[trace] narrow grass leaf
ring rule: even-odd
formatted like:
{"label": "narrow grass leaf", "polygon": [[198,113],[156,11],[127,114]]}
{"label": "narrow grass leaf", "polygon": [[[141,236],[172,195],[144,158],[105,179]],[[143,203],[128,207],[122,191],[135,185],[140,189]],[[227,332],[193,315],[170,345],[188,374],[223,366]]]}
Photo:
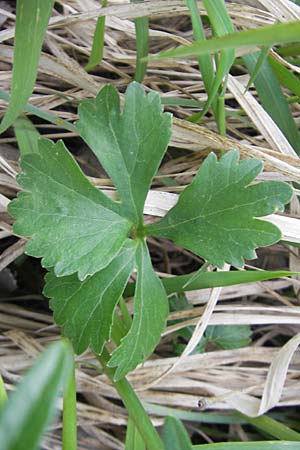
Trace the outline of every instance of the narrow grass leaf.
{"label": "narrow grass leaf", "polygon": [[10,395],[7,403],[0,415],[0,436],[1,448],[8,450],[36,450],[47,427],[54,418],[58,394],[59,395],[71,373],[72,361],[72,353],[70,345],[65,341],[60,341],[47,349],[21,381],[16,390]]}
{"label": "narrow grass leaf", "polygon": [[269,56],[268,61],[272,68],[274,73],[277,78],[279,83],[283,86],[288,89],[292,92],[297,96],[300,96],[300,82],[299,77],[295,76],[290,70],[278,61],[275,59]]}
{"label": "narrow grass leaf", "polygon": [[299,20],[294,22],[279,24],[268,26],[232,33],[226,36],[213,38],[201,43],[197,42],[191,45],[178,47],[175,49],[162,52],[152,56],[151,59],[195,57],[220,51],[225,49],[229,49],[262,45],[267,46],[288,42],[298,41],[300,34],[300,24]]}
{"label": "narrow grass leaf", "polygon": [[21,157],[26,154],[33,153],[38,153],[38,141],[40,137],[40,134],[35,127],[31,121],[25,116],[19,116],[14,122],[14,129]]}
{"label": "narrow grass leaf", "polygon": [[[223,0],[203,0],[203,2],[213,29],[215,36],[221,37],[234,32],[234,28],[230,18]],[[234,60],[234,50],[230,49],[222,50],[220,57],[216,59],[217,69],[212,84],[209,89],[207,102],[202,112],[204,116],[215,99],[224,77],[227,75]]]}
{"label": "narrow grass leaf", "polygon": [[270,50],[270,47],[263,47],[261,51],[260,50],[259,55],[254,68],[250,73],[250,78],[245,89],[245,91],[249,91],[248,90],[254,81],[255,81],[258,74],[262,68],[262,66],[264,62],[267,58]]}
{"label": "narrow grass leaf", "polygon": [[[65,129],[72,132],[77,132],[77,130],[75,126],[71,123],[59,117],[55,114],[49,111],[45,111],[28,103],[26,103],[23,109],[27,112],[44,120],[58,126],[60,128]],[[10,101],[11,97],[7,92],[1,89],[0,90],[0,100],[4,100],[8,102]]]}
{"label": "narrow grass leaf", "polygon": [[[278,126],[298,154],[300,151],[300,135],[286,99],[282,92],[278,82],[267,59],[265,59],[261,61],[259,74],[257,73],[254,81],[255,87],[262,105]],[[260,57],[259,53],[255,53],[244,56],[244,60],[250,73],[254,73]]]}
{"label": "narrow grass leaf", "polygon": [[[134,78],[135,81],[142,83],[147,70],[147,59],[149,48],[149,21],[148,17],[141,17],[134,20],[135,25],[136,37],[136,66]],[[129,0],[133,3],[138,3],[144,0]]]}
{"label": "narrow grass leaf", "polygon": [[162,431],[162,439],[166,450],[192,450],[192,445],[188,434],[186,430],[180,420],[174,417],[169,416],[165,420]]}
{"label": "narrow grass leaf", "polygon": [[62,450],[77,450],[77,408],[76,385],[75,362],[73,357],[72,365],[68,379],[66,380],[64,392],[63,397],[63,418],[62,441]]}
{"label": "narrow grass leaf", "polygon": [[26,0],[17,0],[16,22],[14,52],[13,76],[12,83],[12,93],[9,105],[6,113],[0,125],[0,133],[4,132],[14,121],[22,111],[33,90],[37,74],[39,59],[43,41],[54,2],[54,0],[32,0],[29,2]]}
{"label": "narrow grass leaf", "polygon": [[[194,37],[195,41],[200,43],[206,39],[204,30],[200,14],[198,8],[196,0],[186,0],[186,3],[190,11],[193,30]],[[209,94],[210,93],[214,78],[214,72],[213,67],[212,60],[210,55],[201,55],[198,59],[198,63],[206,91]],[[211,103],[213,111],[216,112],[216,104],[213,98]],[[195,116],[197,120],[201,117],[201,113]]]}
{"label": "narrow grass leaf", "polygon": [[133,420],[129,416],[128,420],[126,433],[125,450],[145,450],[146,448],[143,440]]}
{"label": "narrow grass leaf", "polygon": [[[229,286],[247,283],[256,282],[295,275],[299,274],[299,272],[281,271],[250,271],[236,271],[222,272],[224,271],[199,273],[199,275],[195,278],[195,273],[188,275],[182,275],[170,278],[161,279],[167,293],[168,294],[179,292],[189,291],[209,288]],[[132,296],[134,292],[134,283],[130,283],[125,290],[125,297]]]}
{"label": "narrow grass leaf", "polygon": [[[105,16],[99,16],[97,20],[96,26],[94,34],[92,48],[89,59],[88,63],[85,68],[86,71],[89,71],[95,68],[99,64],[101,63],[103,56],[104,43],[105,23]],[[102,0],[102,7],[107,7],[107,0]]]}
{"label": "narrow grass leaf", "polygon": [[231,442],[208,444],[196,445],[192,446],[193,450],[299,450],[299,442],[281,441],[257,441],[255,442]]}
{"label": "narrow grass leaf", "polygon": [[272,418],[265,415],[258,417],[254,418],[243,415],[240,416],[247,422],[268,435],[284,441],[300,441],[300,433],[299,433],[276,420]]}

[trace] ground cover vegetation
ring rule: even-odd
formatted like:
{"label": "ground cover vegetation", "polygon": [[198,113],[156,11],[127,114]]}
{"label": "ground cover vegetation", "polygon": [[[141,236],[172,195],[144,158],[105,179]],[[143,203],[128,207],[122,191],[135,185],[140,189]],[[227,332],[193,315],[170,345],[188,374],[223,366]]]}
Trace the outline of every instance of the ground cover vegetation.
{"label": "ground cover vegetation", "polygon": [[[127,2],[65,1],[18,0],[15,5],[3,1],[1,43],[4,81],[0,93],[3,116],[1,123],[1,222],[3,250],[0,260],[3,289],[0,324],[3,335],[0,404],[0,440],[4,449],[75,448],[166,449],[297,449],[300,438],[297,423],[297,348],[300,342],[298,301],[299,291],[299,128],[299,60],[300,10],[296,2],[280,0],[276,6],[266,0],[239,4],[224,0]],[[57,414],[57,401],[62,395],[61,421]],[[22,376],[14,393],[6,393]],[[31,361],[47,346],[36,362]]]}

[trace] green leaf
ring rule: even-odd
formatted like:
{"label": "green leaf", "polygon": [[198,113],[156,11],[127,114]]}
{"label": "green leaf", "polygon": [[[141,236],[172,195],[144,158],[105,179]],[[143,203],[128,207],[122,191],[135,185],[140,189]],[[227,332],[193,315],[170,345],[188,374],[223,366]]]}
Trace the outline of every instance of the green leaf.
{"label": "green leaf", "polygon": [[247,422],[259,430],[268,435],[282,440],[296,441],[300,441],[300,433],[290,428],[284,424],[266,415],[259,416],[254,418],[241,414],[239,414],[241,418],[245,419]]}
{"label": "green leaf", "polygon": [[[162,279],[162,283],[168,295],[177,292],[191,291],[193,290],[234,285],[261,281],[300,274],[300,272],[282,271],[247,270],[239,271],[238,270],[222,272],[223,271],[212,272],[204,272],[194,273],[187,275],[183,275]],[[124,297],[132,296],[134,292],[135,283],[128,284],[124,293]]]}
{"label": "green leaf", "polygon": [[206,42],[197,42],[191,45],[184,46],[180,46],[175,49],[164,51],[152,56],[150,59],[196,57],[226,49],[246,47],[257,46],[271,46],[277,44],[288,42],[299,41],[300,25],[300,21],[295,21],[296,22],[283,23],[232,33],[225,36],[213,38],[205,41]]}
{"label": "green leaf", "polygon": [[138,246],[136,256],[136,260],[138,272],[134,302],[134,316],[131,328],[128,333],[123,339],[120,346],[114,351],[108,365],[111,367],[117,367],[115,374],[115,380],[119,380],[131,370],[132,370],[149,356],[157,344],[163,331],[168,313],[168,303],[166,294],[161,282],[153,270],[149,253],[146,242],[141,241]]}
{"label": "green leaf", "polygon": [[[77,132],[76,127],[72,123],[65,120],[58,116],[52,112],[44,110],[38,107],[36,107],[26,102],[23,109],[29,113],[38,117],[46,121],[54,124],[61,128],[68,130],[72,132]],[[11,96],[5,91],[0,88],[0,100],[5,100],[3,101],[10,102]]]}
{"label": "green leaf", "polygon": [[23,172],[18,178],[18,182],[26,192],[20,193],[17,199],[12,201],[9,206],[9,211],[17,220],[14,226],[14,231],[18,234],[26,236],[32,236],[26,247],[26,253],[32,256],[41,257],[43,266],[47,268],[54,267],[55,275],[60,276],[69,275],[78,271],[78,278],[82,280],[107,266],[119,251],[127,238],[131,225],[127,220],[116,213],[117,205],[92,185],[83,174],[76,162],[60,140],[55,145],[50,141],[42,139],[39,143],[39,153],[30,154],[22,157],[21,166]]}
{"label": "green leaf", "polygon": [[54,0],[32,0],[29,2],[26,0],[17,0],[15,40],[14,45],[14,57],[12,87],[12,93],[8,108],[0,126],[0,133],[4,132],[14,121],[22,111],[33,90],[37,74],[39,59],[43,41],[54,2]]}
{"label": "green leaf", "polygon": [[146,449],[143,438],[141,436],[133,420],[132,420],[129,415],[126,435],[125,450],[144,450]]}
{"label": "green leaf", "polygon": [[57,278],[51,271],[46,277],[47,283],[44,290],[44,294],[51,299],[50,306],[54,313],[55,322],[62,327],[63,334],[71,339],[75,351],[79,354],[85,351],[90,346],[98,355],[102,352],[104,344],[110,339],[111,329],[115,307],[124,289],[135,263],[135,255],[136,245],[133,241],[129,241],[106,268],[81,282],[78,279],[75,275]]}
{"label": "green leaf", "polygon": [[[221,37],[234,32],[234,28],[224,2],[224,0],[203,0],[203,3],[206,10],[215,35]],[[226,74],[227,76],[235,58],[235,54],[233,49],[226,49],[221,52],[220,57],[217,61],[217,69],[211,86],[208,92],[208,98],[205,106],[202,112],[202,116],[206,114],[211,104],[216,98],[219,89]]]}
{"label": "green leaf", "polygon": [[163,237],[173,240],[177,244],[186,248],[221,268],[226,263],[238,266],[243,266],[244,258],[251,259],[255,257],[255,248],[270,245],[280,240],[281,234],[278,228],[270,223],[256,218],[274,213],[276,211],[283,211],[285,205],[290,199],[292,195],[292,188],[285,183],[272,181],[259,183],[252,186],[247,186],[262,171],[262,162],[256,159],[247,159],[239,162],[239,153],[231,150],[218,161],[214,153],[210,154],[200,168],[193,182],[182,192],[177,203],[162,220],[145,228],[148,234]]}
{"label": "green leaf", "polygon": [[[97,20],[95,31],[94,33],[92,49],[90,54],[88,63],[84,70],[88,71],[94,69],[97,65],[101,63],[103,56],[104,41],[105,29],[105,16],[99,16]],[[107,7],[107,0],[102,0],[102,7]]]}
{"label": "green leaf", "polygon": [[163,442],[165,446],[165,450],[192,450],[192,445],[188,434],[180,420],[172,416],[168,416],[165,421],[163,427],[162,432],[162,436]]}
{"label": "green leaf", "polygon": [[[134,19],[136,35],[136,66],[134,78],[135,81],[142,83],[147,70],[147,60],[145,59],[148,55],[149,45],[149,17],[139,17]],[[143,2],[145,0],[129,0],[133,3]]]}
{"label": "green leaf", "polygon": [[40,137],[40,134],[35,127],[31,121],[25,116],[19,116],[14,122],[14,129],[17,141],[21,156],[31,153],[38,153],[38,141]]}
{"label": "green leaf", "polygon": [[256,442],[234,442],[216,443],[210,444],[194,445],[192,448],[195,450],[299,450],[299,442],[281,441],[258,441]]}
{"label": "green leaf", "polygon": [[221,326],[208,326],[205,332],[205,336],[208,343],[213,343],[218,347],[224,349],[232,349],[244,347],[251,343],[251,329],[249,325],[227,325]]}
{"label": "green leaf", "polygon": [[[280,85],[267,58],[261,64],[260,70],[254,81],[255,87],[262,105],[284,134],[297,153],[299,153],[300,145],[300,137],[298,129],[286,99],[280,87]],[[259,53],[252,54],[246,55],[243,58],[250,73],[255,72],[255,67],[259,59]]]}
{"label": "green leaf", "polygon": [[80,119],[77,125],[80,134],[97,156],[114,183],[119,192],[123,214],[127,214],[132,221],[142,223],[144,203],[153,177],[157,171],[169,141],[171,133],[171,114],[162,112],[162,107],[159,95],[153,92],[146,95],[139,83],[131,83],[126,91],[124,111],[121,115],[119,94],[113,86],[107,85],[98,94],[94,102],[84,102],[79,108]]}
{"label": "green leaf", "polygon": [[70,375],[72,364],[72,351],[69,344],[65,341],[60,341],[48,348],[38,360],[33,367],[25,376],[16,389],[9,397],[8,403],[0,415],[0,436],[1,448],[7,450],[36,450],[43,435],[48,425],[54,418],[58,394],[62,389]]}

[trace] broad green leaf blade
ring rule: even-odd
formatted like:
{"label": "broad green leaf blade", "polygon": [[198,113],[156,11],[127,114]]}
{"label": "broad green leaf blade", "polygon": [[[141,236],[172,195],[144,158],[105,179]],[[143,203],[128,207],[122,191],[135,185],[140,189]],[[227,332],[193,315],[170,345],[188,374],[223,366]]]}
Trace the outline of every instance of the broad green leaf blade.
{"label": "broad green leaf blade", "polygon": [[163,113],[159,94],[152,92],[146,96],[139,83],[132,82],[126,90],[124,111],[121,115],[119,94],[113,86],[107,85],[98,94],[94,102],[84,102],[79,108],[80,119],[77,125],[80,134],[94,152],[114,183],[119,192],[123,214],[136,223],[142,224],[144,203],[153,177],[157,171],[169,141],[171,132],[171,114]]}
{"label": "broad green leaf blade", "polygon": [[116,213],[117,205],[93,186],[87,179],[69,152],[61,141],[54,144],[50,141],[43,139],[39,143],[39,153],[25,155],[21,161],[22,173],[18,178],[18,182],[26,192],[21,192],[16,200],[12,201],[8,208],[13,217],[18,218],[13,228],[18,235],[32,236],[26,247],[27,254],[37,257],[42,257],[42,265],[47,268],[54,267],[55,275],[60,276],[69,275],[78,271],[78,277],[82,280],[107,266],[118,252],[127,238],[131,225],[127,220]]}
{"label": "broad green leaf blade", "polygon": [[40,137],[40,134],[35,127],[31,121],[25,116],[19,116],[14,122],[14,129],[17,140],[18,145],[20,152],[22,158],[25,154],[34,153],[38,153],[38,141]]}
{"label": "broad green leaf blade", "polygon": [[109,341],[115,308],[124,289],[135,264],[135,256],[136,244],[132,241],[128,241],[128,244],[122,248],[120,252],[106,268],[88,278],[81,283],[75,275],[57,278],[52,272],[46,275],[46,285],[44,290],[44,294],[51,299],[50,306],[54,313],[55,322],[62,327],[63,334],[71,340],[76,353],[81,354],[90,346],[96,353],[100,354],[105,343]]}
{"label": "broad green leaf blade", "polygon": [[[263,107],[269,114],[284,134],[297,153],[299,154],[300,150],[300,138],[299,131],[284,95],[270,65],[268,60],[266,59],[262,62],[260,70],[255,79],[254,84]],[[255,53],[244,56],[244,61],[250,73],[254,71],[259,58],[259,53]]]}
{"label": "broad green leaf blade", "polygon": [[180,420],[174,417],[170,416],[165,420],[162,431],[162,437],[165,448],[165,450],[192,450],[192,445],[188,434]]}
{"label": "broad green leaf blade", "polygon": [[[181,292],[201,289],[234,285],[261,281],[300,274],[300,272],[280,271],[248,270],[246,271],[234,271],[224,272],[220,271],[216,272],[201,272],[197,275],[193,273],[189,275],[182,275],[170,278],[163,279],[162,282],[167,294],[171,294],[177,292]],[[124,296],[132,296],[134,292],[134,283],[130,283],[127,287],[124,293]]]}
{"label": "broad green leaf blade", "polygon": [[247,159],[239,162],[239,153],[233,150],[226,154],[218,161],[215,154],[211,153],[202,165],[192,183],[181,194],[177,203],[162,220],[147,227],[147,234],[163,237],[173,240],[177,244],[195,253],[220,268],[226,263],[242,267],[245,258],[250,259],[257,257],[254,250],[258,247],[270,245],[280,240],[281,236],[280,230],[271,223],[255,219],[284,209],[284,205],[289,201],[292,195],[292,188],[285,183],[272,181],[260,183],[252,186],[247,185],[262,171],[262,162],[256,159]]}
{"label": "broad green leaf blade", "polygon": [[12,87],[12,93],[7,111],[0,125],[0,133],[4,132],[13,122],[22,111],[33,90],[37,74],[39,59],[43,41],[54,2],[54,0],[32,0],[29,2],[26,0],[17,0],[15,40],[14,47],[14,57]]}
{"label": "broad green leaf blade", "polygon": [[276,44],[288,42],[299,41],[300,29],[300,24],[299,20],[294,22],[284,23],[268,26],[232,33],[222,37],[218,37],[207,40],[204,42],[197,42],[191,45],[185,46],[180,46],[175,49],[162,52],[152,56],[151,59],[195,57],[220,51],[225,49],[229,49],[245,47],[257,46],[261,45],[270,47]]}
{"label": "broad green leaf blade", "polygon": [[0,445],[2,449],[9,450],[36,450],[46,428],[54,417],[57,399],[59,393],[62,389],[71,372],[72,362],[72,351],[69,344],[65,341],[61,341],[48,348],[38,360],[33,367],[25,376],[16,389],[9,397],[8,403],[0,415]]}
{"label": "broad green leaf blade", "polygon": [[196,445],[192,446],[193,450],[299,450],[299,442],[283,441],[256,441],[254,442],[231,442],[208,444]]}
{"label": "broad green leaf blade", "polygon": [[126,336],[122,340],[120,345],[113,353],[109,363],[109,367],[117,367],[115,374],[115,380],[119,380],[132,370],[149,356],[157,344],[163,331],[168,313],[168,303],[166,294],[161,282],[153,270],[149,253],[146,242],[139,242],[136,255],[136,260],[138,272],[135,296],[134,301],[134,316],[131,328]]}
{"label": "broad green leaf blade", "polygon": [[244,347],[251,343],[251,329],[249,325],[237,325],[223,326],[208,326],[205,332],[205,336],[209,343],[214,343],[218,347],[224,349],[232,349]]}

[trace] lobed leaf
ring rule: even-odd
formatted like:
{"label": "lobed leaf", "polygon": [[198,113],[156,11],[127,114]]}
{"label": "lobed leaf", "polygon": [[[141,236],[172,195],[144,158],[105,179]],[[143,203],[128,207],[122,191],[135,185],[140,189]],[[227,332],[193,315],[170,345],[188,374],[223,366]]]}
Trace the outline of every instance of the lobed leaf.
{"label": "lobed leaf", "polygon": [[46,285],[44,290],[44,294],[51,299],[50,306],[54,313],[55,322],[62,327],[63,334],[71,340],[76,353],[81,354],[90,346],[98,355],[102,352],[104,344],[110,339],[111,329],[115,307],[124,289],[135,264],[135,259],[136,243],[129,240],[120,252],[106,268],[88,278],[82,282],[74,275],[66,277],[55,277],[53,272],[48,273],[46,277]]}
{"label": "lobed leaf", "polygon": [[115,374],[115,379],[119,380],[140,363],[144,361],[152,352],[157,344],[163,331],[168,313],[168,303],[166,294],[161,282],[153,270],[149,253],[146,242],[140,240],[136,254],[136,260],[138,272],[134,302],[134,316],[131,328],[128,333],[122,340],[120,345],[113,353],[109,363],[109,367],[117,367]]}
{"label": "lobed leaf", "polygon": [[291,187],[285,183],[272,181],[259,183],[252,186],[247,186],[262,171],[262,162],[256,159],[248,159],[240,161],[238,152],[233,150],[226,154],[218,161],[215,154],[211,153],[202,165],[192,183],[182,192],[177,203],[162,220],[146,227],[147,234],[164,237],[172,240],[177,244],[186,248],[221,268],[226,263],[242,267],[245,258],[250,259],[257,257],[254,251],[257,247],[270,245],[280,240],[281,234],[279,229],[271,223],[256,219],[284,209],[284,205],[290,200],[292,193]]}
{"label": "lobed leaf", "polygon": [[131,226],[130,222],[116,212],[118,205],[95,188],[87,179],[71,155],[66,149],[61,140],[55,144],[42,138],[39,142],[39,152],[23,156],[21,162],[22,174],[18,176],[18,181],[25,191],[19,194],[18,198],[10,203],[8,210],[17,220],[14,226],[14,231],[18,234],[32,237],[26,247],[26,253],[32,256],[41,257],[43,266],[47,268],[54,267],[55,275],[60,276],[69,275],[78,271],[78,278],[82,280],[107,266],[118,253],[126,240]]}
{"label": "lobed leaf", "polygon": [[118,91],[111,85],[105,86],[99,93],[94,102],[89,101],[83,102],[79,108],[80,120],[76,123],[79,133],[93,151],[113,181],[118,190],[121,201],[121,210],[135,223],[142,223],[144,203],[153,177],[157,171],[166,149],[171,135],[171,114],[162,112],[161,99],[157,93],[152,92],[147,95],[139,84],[134,82],[130,84],[126,92],[124,110],[122,115],[120,108],[120,101]]}

